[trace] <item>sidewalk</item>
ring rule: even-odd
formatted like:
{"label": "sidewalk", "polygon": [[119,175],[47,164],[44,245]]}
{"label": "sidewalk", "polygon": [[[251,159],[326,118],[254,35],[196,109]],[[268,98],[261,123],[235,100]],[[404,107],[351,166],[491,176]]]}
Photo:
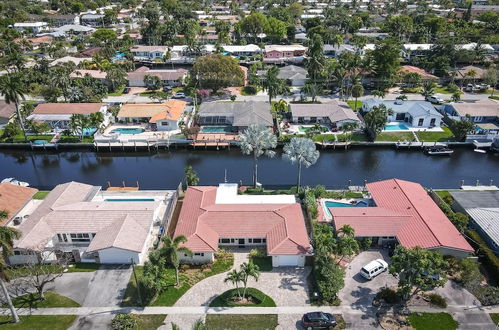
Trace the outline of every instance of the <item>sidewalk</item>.
{"label": "sidewalk", "polygon": [[[351,314],[366,314],[367,311],[355,309],[348,306],[338,306],[340,307],[326,306],[317,307],[311,306],[294,306],[290,307],[187,307],[86,307],[64,308],[40,308],[36,309],[22,308],[18,309],[18,315],[78,315],[101,314],[175,314],[183,315],[194,314],[298,314],[302,314],[313,311],[321,311],[336,314],[348,313]],[[482,307],[458,305],[451,305],[444,309],[427,307],[409,307],[410,312],[426,312],[430,313],[443,312],[461,314],[490,313],[499,313],[499,306],[487,307]],[[9,315],[11,311],[7,308],[0,308],[0,315]]]}

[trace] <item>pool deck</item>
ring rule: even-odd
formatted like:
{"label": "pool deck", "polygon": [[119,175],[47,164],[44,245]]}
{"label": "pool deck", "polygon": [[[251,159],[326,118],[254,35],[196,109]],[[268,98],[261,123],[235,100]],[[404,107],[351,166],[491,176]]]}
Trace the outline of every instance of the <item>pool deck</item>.
{"label": "pool deck", "polygon": [[360,198],[338,199],[326,198],[322,198],[317,201],[318,205],[318,214],[317,221],[322,222],[330,222],[332,221],[332,217],[325,211],[325,207],[324,203],[327,201],[337,202],[340,203],[351,204],[352,201],[359,201],[357,202],[363,201],[369,204],[369,198]]}
{"label": "pool deck", "polygon": [[390,122],[385,125],[403,125],[407,127],[409,129],[404,130],[400,129],[399,131],[398,129],[392,130],[383,130],[382,132],[386,133],[395,132],[416,132],[420,131],[437,132],[441,132],[444,130],[440,127],[434,127],[430,128],[426,127],[414,127],[409,124],[405,122]]}

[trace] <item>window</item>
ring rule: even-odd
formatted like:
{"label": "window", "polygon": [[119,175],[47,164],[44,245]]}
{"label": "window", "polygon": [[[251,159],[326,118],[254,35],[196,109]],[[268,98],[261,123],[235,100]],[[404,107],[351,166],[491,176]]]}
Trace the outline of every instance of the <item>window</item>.
{"label": "window", "polygon": [[226,244],[230,243],[230,239],[226,238],[221,238],[220,240],[219,238],[219,243]]}
{"label": "window", "polygon": [[204,253],[194,253],[195,256],[199,256],[204,257]]}
{"label": "window", "polygon": [[419,118],[418,125],[419,126],[423,126],[424,120],[422,117],[420,120]]}
{"label": "window", "polygon": [[21,252],[17,250],[15,250],[14,253],[14,255],[21,255]]}
{"label": "window", "polygon": [[436,118],[432,118],[430,122],[430,126],[432,127],[435,126],[436,122]]}
{"label": "window", "polygon": [[252,240],[252,243],[250,240],[250,243],[258,244],[262,243],[262,239],[258,238],[256,238]]}
{"label": "window", "polygon": [[261,241],[264,243],[266,243],[266,238],[265,238]]}
{"label": "window", "polygon": [[63,235],[62,233],[63,239],[64,242],[68,242],[68,239],[66,234],[64,233]]}
{"label": "window", "polygon": [[161,121],[161,125],[163,126],[167,126],[170,124],[166,121],[162,122]]}
{"label": "window", "polygon": [[76,234],[70,234],[70,235],[72,242],[90,242],[90,239],[89,234],[85,233],[80,233]]}
{"label": "window", "polygon": [[61,234],[57,234],[57,235],[59,242],[62,242],[63,241],[62,236]]}

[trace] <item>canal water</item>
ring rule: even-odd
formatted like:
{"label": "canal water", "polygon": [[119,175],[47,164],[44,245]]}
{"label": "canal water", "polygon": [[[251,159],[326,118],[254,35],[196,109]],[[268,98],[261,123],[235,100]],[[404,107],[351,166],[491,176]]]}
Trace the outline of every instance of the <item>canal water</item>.
{"label": "canal water", "polygon": [[[228,182],[251,184],[252,168],[252,159],[248,156],[243,156],[238,149],[218,151],[210,150],[191,150],[181,149],[154,153],[127,152],[129,153],[74,151],[48,152],[38,151],[0,150],[0,178],[11,177],[28,182],[34,187],[41,189],[50,189],[59,184],[73,180],[90,184],[106,186],[108,181],[113,185],[121,185],[123,181],[127,186],[134,186],[138,182],[142,189],[168,189],[175,188],[183,178],[185,165],[191,165],[198,174],[202,185],[215,185],[224,181],[225,171]],[[342,150],[321,151],[321,155],[317,163],[309,168],[304,168],[302,174],[302,185],[322,185],[332,189],[339,189],[349,185],[362,185],[366,179],[368,182],[391,178],[398,178],[418,182],[426,187],[437,188],[458,188],[463,180],[466,185],[475,185],[478,179],[480,184],[499,183],[499,153],[477,154],[469,148],[457,148],[452,156],[428,156],[417,150],[399,150],[388,148],[353,148],[347,151]],[[259,182],[269,188],[290,186],[295,184],[297,167],[282,159],[280,150],[275,158],[260,157],[259,162]]]}

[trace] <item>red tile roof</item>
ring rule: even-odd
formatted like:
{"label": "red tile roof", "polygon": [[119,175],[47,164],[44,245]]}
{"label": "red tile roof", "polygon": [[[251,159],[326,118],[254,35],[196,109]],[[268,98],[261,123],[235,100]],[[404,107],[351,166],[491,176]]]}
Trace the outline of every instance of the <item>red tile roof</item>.
{"label": "red tile roof", "polygon": [[235,238],[239,237],[256,238],[266,238],[268,255],[286,255],[306,254],[311,252],[310,245],[300,204],[296,203],[290,204],[215,204],[217,187],[209,186],[188,187],[186,193],[174,236],[185,235],[189,240],[184,244],[193,251],[198,252],[217,251],[219,238]]}
{"label": "red tile roof", "polygon": [[357,236],[396,236],[400,243],[407,248],[418,246],[425,248],[434,248],[443,247],[472,252],[472,248],[430,197],[421,185],[412,182],[396,179],[391,179],[367,184],[367,188],[378,207],[329,208],[336,228],[340,227],[345,224],[350,224],[355,230]]}
{"label": "red tile roof", "polygon": [[102,103],[41,103],[36,106],[32,114],[89,114],[99,112],[102,106]]}
{"label": "red tile roof", "polygon": [[30,201],[32,197],[38,190],[33,188],[19,186],[7,183],[0,183],[0,210],[8,212],[7,218],[3,219],[0,223],[1,227],[2,226],[24,207],[28,201]]}

